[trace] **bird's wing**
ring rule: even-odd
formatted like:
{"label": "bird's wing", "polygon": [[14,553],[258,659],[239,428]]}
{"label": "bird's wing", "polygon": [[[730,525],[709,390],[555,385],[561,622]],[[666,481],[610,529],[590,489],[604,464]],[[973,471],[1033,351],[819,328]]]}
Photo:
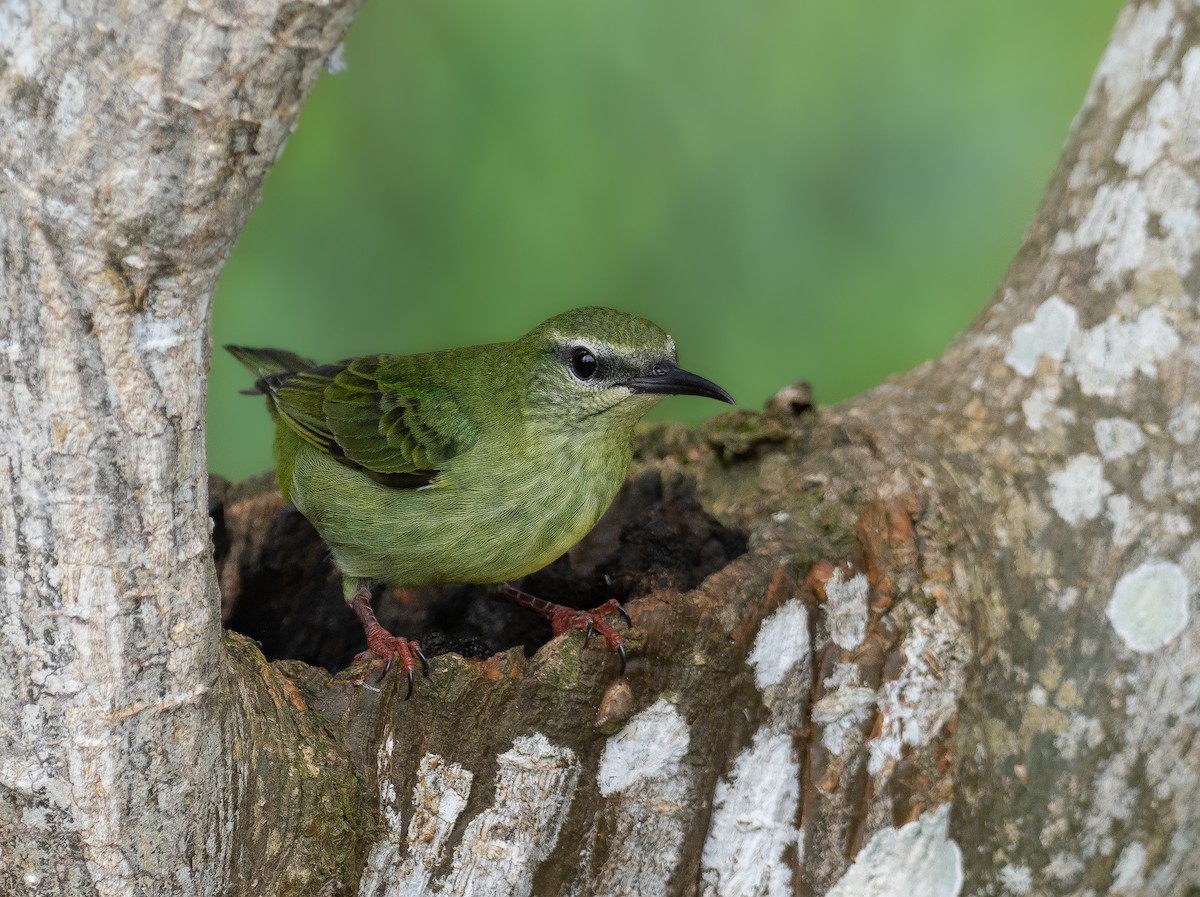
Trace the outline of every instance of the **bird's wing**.
{"label": "bird's wing", "polygon": [[448,460],[466,449],[477,440],[477,429],[446,388],[418,384],[402,357],[367,356],[340,364],[322,366],[266,380],[281,417],[296,433],[315,447],[362,470],[385,485],[412,487],[429,483]]}

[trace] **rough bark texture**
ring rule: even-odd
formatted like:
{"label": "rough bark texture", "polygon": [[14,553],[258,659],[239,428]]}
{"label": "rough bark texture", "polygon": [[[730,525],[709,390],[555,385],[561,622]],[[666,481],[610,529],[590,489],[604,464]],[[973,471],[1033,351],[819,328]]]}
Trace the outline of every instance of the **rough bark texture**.
{"label": "rough bark texture", "polygon": [[[281,765],[279,733],[264,730],[264,712],[283,687],[275,677],[255,682],[222,647],[205,498],[204,424],[209,302],[216,277],[300,108],[301,101],[352,17],[354,3],[194,4],[186,1],[30,3],[15,0],[0,11],[0,384],[0,565],[4,570],[0,638],[9,669],[0,686],[0,891],[6,894],[223,894],[265,865],[262,852],[248,852],[255,808],[286,778],[304,774]],[[285,837],[298,859],[307,857],[315,830]],[[307,870],[285,869],[280,880],[310,876]]]}
{"label": "rough bark texture", "polygon": [[[630,598],[632,652],[627,676],[577,632],[543,645],[545,636],[470,589],[404,593],[383,601],[408,634],[441,639],[431,675],[405,703],[397,676],[376,686],[364,665],[333,675],[295,659],[267,662],[258,646],[230,634],[222,646],[204,515],[202,420],[207,317],[212,284],[315,71],[340,38],[352,9],[336,3],[200,12],[193,4],[122,8],[136,32],[100,6],[84,12],[11,6],[0,14],[0,634],[14,674],[0,686],[0,890],[34,894],[1192,894],[1200,885],[1200,8],[1193,2],[1134,2],[1124,11],[1044,202],[994,303],[938,361],[856,400],[814,413],[800,388],[781,391],[764,414],[735,411],[694,432],[663,426],[646,430],[628,491],[591,538],[539,583],[585,599],[613,589]],[[213,489],[214,542],[226,618],[254,633],[272,656],[305,659],[338,669],[358,646],[318,542],[265,482]]]}

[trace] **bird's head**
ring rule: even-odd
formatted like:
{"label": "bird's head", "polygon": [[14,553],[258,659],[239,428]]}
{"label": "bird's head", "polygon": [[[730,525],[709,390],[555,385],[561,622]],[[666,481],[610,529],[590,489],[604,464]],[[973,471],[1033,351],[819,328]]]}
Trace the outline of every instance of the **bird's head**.
{"label": "bird's head", "polygon": [[733,403],[732,397],[717,384],[678,367],[674,342],[660,327],[646,319],[602,307],[589,307],[572,310],[547,320],[519,341],[530,355],[530,413],[559,423],[607,429],[629,428],[662,398],[669,395],[698,395]]}

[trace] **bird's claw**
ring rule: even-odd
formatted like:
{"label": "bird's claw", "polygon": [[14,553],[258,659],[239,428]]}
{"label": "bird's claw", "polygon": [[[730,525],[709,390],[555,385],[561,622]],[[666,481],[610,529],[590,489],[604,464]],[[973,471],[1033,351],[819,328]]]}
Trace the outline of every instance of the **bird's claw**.
{"label": "bird's claw", "polygon": [[[618,635],[617,640],[614,644],[615,649],[618,654],[620,663],[619,674],[623,676],[626,670],[627,655],[625,645]],[[595,627],[592,621],[589,619],[585,632],[585,640],[584,647],[586,648],[591,639],[596,633]],[[622,609],[623,615],[629,620],[628,614]]]}
{"label": "bird's claw", "polygon": [[585,647],[593,636],[600,635],[611,645],[618,655],[620,663],[620,675],[624,675],[626,669],[627,655],[624,641],[616,630],[603,617],[609,613],[618,612],[631,622],[629,615],[616,599],[611,600],[591,610],[576,610],[564,607],[558,607],[548,615],[555,635],[561,634],[569,629],[578,629],[583,631],[585,636]]}
{"label": "bird's claw", "polygon": [[600,635],[614,648],[620,659],[620,669],[622,676],[626,668],[626,652],[623,640],[614,628],[604,618],[607,614],[620,613],[630,625],[633,619],[619,601],[612,599],[591,610],[577,610],[553,603],[524,592],[509,583],[501,583],[498,592],[498,597],[508,602],[536,613],[550,621],[553,633],[557,636],[570,629],[578,629],[584,632],[586,645],[594,635]]}
{"label": "bird's claw", "polygon": [[[420,662],[424,676],[429,679],[430,671],[428,659],[417,642],[407,642],[412,653]],[[415,672],[415,664],[402,662],[407,682],[407,688],[404,700],[408,701],[412,696],[414,688]],[[393,663],[394,656],[390,656],[387,660],[383,671],[377,681],[381,682]]]}
{"label": "bird's claw", "polygon": [[408,683],[405,701],[412,697],[417,662],[420,662],[425,676],[429,677],[429,668],[428,659],[417,642],[394,636],[377,626],[370,629],[367,634],[369,650],[384,660],[383,669],[376,680],[377,684],[382,682],[394,664],[398,663]]}

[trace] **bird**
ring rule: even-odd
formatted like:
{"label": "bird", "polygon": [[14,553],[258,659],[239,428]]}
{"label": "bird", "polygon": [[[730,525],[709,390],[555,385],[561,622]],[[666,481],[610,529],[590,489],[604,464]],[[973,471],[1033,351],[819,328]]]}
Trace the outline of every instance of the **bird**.
{"label": "bird", "polygon": [[363,626],[369,651],[385,661],[381,679],[396,662],[407,678],[409,699],[418,660],[428,677],[428,662],[417,641],[393,635],[379,624],[370,601],[377,582],[402,587],[447,583],[499,585],[499,597],[547,617],[556,635],[571,628],[599,634],[617,651],[625,674],[625,643],[604,616],[626,611],[615,599],[590,610],[574,610],[525,593],[511,583],[559,558],[593,528],[624,483],[633,452],[636,423],[666,395],[702,396],[733,404],[731,395],[715,383],[678,366],[674,340],[651,320],[605,307],[583,307],[550,318],[516,340],[409,355],[373,354],[322,365],[286,350],[225,346],[256,378],[246,394],[264,394],[275,425],[273,453],[280,490],[322,536],[343,579],[343,595]]}

